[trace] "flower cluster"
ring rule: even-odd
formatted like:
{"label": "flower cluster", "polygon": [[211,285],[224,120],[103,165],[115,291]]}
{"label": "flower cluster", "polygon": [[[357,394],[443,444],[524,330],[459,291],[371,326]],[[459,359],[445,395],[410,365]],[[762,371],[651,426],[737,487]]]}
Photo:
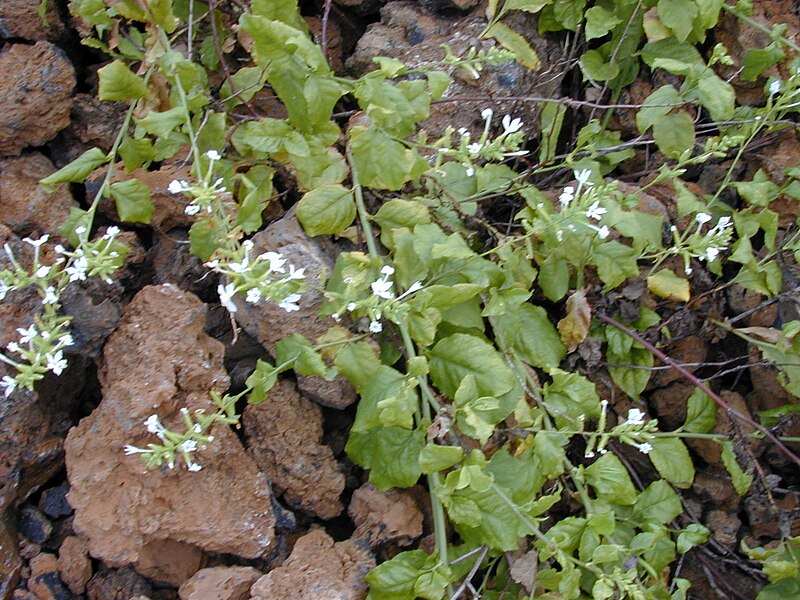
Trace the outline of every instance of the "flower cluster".
{"label": "flower cluster", "polygon": [[437,168],[445,157],[453,158],[465,167],[467,176],[472,177],[475,172],[475,165],[479,160],[492,161],[501,161],[507,158],[523,156],[529,153],[525,150],[519,150],[525,141],[525,134],[522,130],[523,126],[523,121],[508,114],[501,119],[503,131],[492,140],[491,135],[491,130],[494,113],[492,108],[486,108],[481,113],[484,123],[484,128],[480,137],[476,140],[472,140],[472,134],[464,127],[457,130],[460,138],[456,147],[452,147],[451,137],[454,130],[449,129],[447,134],[437,145],[442,144],[437,149]]}
{"label": "flower cluster", "polygon": [[182,194],[191,198],[184,210],[185,214],[193,216],[202,212],[208,214],[213,213],[220,197],[229,195],[227,190],[223,185],[223,178],[213,178],[215,163],[221,159],[221,155],[217,151],[211,150],[205,154],[209,161],[209,165],[204,177],[194,185],[185,180],[174,180],[169,183],[168,190],[171,194]]}
{"label": "flower cluster", "polygon": [[393,322],[400,322],[407,309],[403,301],[424,287],[420,281],[412,283],[404,292],[397,295],[394,290],[395,284],[391,277],[395,274],[395,268],[389,265],[385,265],[380,268],[379,277],[369,283],[369,293],[364,292],[352,277],[345,277],[343,282],[346,286],[346,291],[342,295],[330,292],[326,294],[336,309],[332,316],[337,322],[345,312],[358,316],[366,316],[369,320],[368,330],[373,333],[380,333],[383,329],[382,319],[387,318]]}
{"label": "flower cluster", "polygon": [[653,449],[651,442],[657,429],[658,422],[654,419],[648,421],[644,412],[637,408],[629,409],[626,420],[618,424],[607,432],[603,431],[605,428],[607,401],[603,400],[600,405],[602,409],[598,431],[590,437],[585,454],[586,458],[591,458],[597,453],[603,454],[607,451],[606,446],[612,438],[636,448],[644,454],[649,454]]}
{"label": "flower cluster", "polygon": [[218,285],[219,300],[231,314],[238,310],[233,298],[237,293],[245,295],[247,303],[256,304],[264,300],[275,302],[288,313],[299,310],[299,302],[305,283],[304,268],[297,269],[279,253],[270,251],[252,257],[254,243],[250,240],[246,240],[233,251],[220,250],[215,259],[206,263],[208,267],[224,276],[228,283]]}
{"label": "flower cluster", "polygon": [[728,249],[733,233],[733,223],[731,217],[723,216],[718,219],[716,224],[704,233],[703,229],[706,224],[713,220],[711,215],[700,211],[695,216],[696,227],[692,230],[681,235],[675,226],[670,227],[673,235],[674,244],[669,252],[682,255],[684,260],[684,269],[687,275],[692,273],[689,259],[693,258],[710,263],[714,262],[720,254]]}
{"label": "flower cluster", "polygon": [[12,366],[18,372],[13,376],[5,375],[0,382],[0,388],[6,398],[17,389],[32,390],[36,382],[42,379],[48,371],[57,376],[63,373],[69,363],[64,353],[75,342],[68,330],[70,319],[59,315],[61,291],[71,282],[86,280],[87,276],[98,276],[111,283],[110,275],[122,264],[127,248],[115,240],[120,231],[117,227],[109,227],[102,236],[91,242],[88,238],[88,229],[84,226],[80,226],[74,231],[80,243],[73,251],[66,250],[62,245],[56,245],[54,249],[58,257],[52,264],[43,264],[42,259],[42,248],[49,239],[48,234],[35,239],[27,237],[22,241],[33,248],[33,257],[29,269],[22,265],[7,242],[4,246],[4,252],[12,268],[0,271],[0,301],[4,300],[9,292],[31,287],[37,290],[41,299],[41,311],[32,324],[24,328],[16,328],[20,339],[8,343],[4,352],[0,352],[0,361]]}

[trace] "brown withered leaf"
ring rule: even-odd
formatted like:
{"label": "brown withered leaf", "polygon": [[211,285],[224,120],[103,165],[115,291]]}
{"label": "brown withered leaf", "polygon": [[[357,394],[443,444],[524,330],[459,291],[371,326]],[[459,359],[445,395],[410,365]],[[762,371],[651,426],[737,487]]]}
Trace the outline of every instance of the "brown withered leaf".
{"label": "brown withered leaf", "polygon": [[562,341],[567,347],[569,352],[574,351],[583,340],[587,337],[591,321],[591,308],[588,303],[583,290],[578,290],[571,295],[566,301],[567,314],[563,319],[558,322],[557,327]]}

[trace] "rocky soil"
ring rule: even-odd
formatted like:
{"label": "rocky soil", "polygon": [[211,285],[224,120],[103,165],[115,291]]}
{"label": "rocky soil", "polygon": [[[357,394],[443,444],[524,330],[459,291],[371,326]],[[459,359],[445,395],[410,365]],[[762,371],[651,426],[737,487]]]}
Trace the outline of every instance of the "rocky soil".
{"label": "rocky soil", "polygon": [[[265,403],[245,409],[240,430],[216,425],[214,446],[200,452],[204,470],[147,470],[138,457],[123,454],[125,444],[147,444],[143,420],[156,412],[167,426],[180,422],[180,408],[209,409],[208,391],[240,387],[258,358],[270,357],[276,341],[296,331],[315,339],[333,323],[316,315],[322,299],[308,294],[299,313],[237,301],[237,335],[213,291],[218,283],[187,250],[187,230],[192,221],[166,192],[169,181],[186,175],[186,166],[174,164],[138,176],[153,190],[156,209],[152,228],[126,227],[122,240],[133,249],[110,285],[91,281],[70,286],[64,297],[65,310],[74,317],[70,368],[59,378],[46,378],[34,393],[16,392],[0,404],[0,600],[148,600],[321,600],[362,600],[367,595],[363,576],[377,563],[406,547],[430,547],[431,525],[424,490],[377,492],[343,452],[357,394],[346,381],[302,377],[281,379]],[[95,144],[108,150],[122,118],[120,105],[96,102],[96,73],[104,58],[78,44],[78,34],[64,1],[48,2],[47,27],[37,13],[39,0],[0,0],[0,241],[23,258],[30,249],[21,238],[46,234],[63,241],[58,229],[74,206],[85,206],[92,182],[84,188],[61,185],[49,196],[36,183]],[[477,0],[408,1],[336,0],[330,15],[332,63],[343,72],[362,73],[377,53],[420,64],[439,54],[445,41],[457,51],[470,45],[486,23]],[[693,579],[699,599],[732,589],[753,593],[755,583],[733,558],[737,539],[756,545],[778,536],[780,528],[800,535],[800,495],[779,495],[780,523],[763,488],[741,504],[722,466],[718,445],[694,442],[691,449],[706,463],[685,502],[713,532],[712,551],[685,565],[683,576]],[[559,95],[569,84],[560,78],[561,49],[555,41],[531,38],[546,67],[535,76],[514,64],[491,72],[479,85],[460,80],[447,94],[477,98]],[[332,265],[337,247],[305,236],[290,211],[272,215],[272,223],[253,238],[257,252],[276,249],[307,273],[310,286]],[[746,392],[727,392],[726,401],[746,415],[788,402],[773,371],[759,366],[754,355]],[[667,426],[684,421],[680,411],[693,388],[666,370],[653,378],[649,392],[655,415]],[[20,292],[0,303],[0,346],[16,339],[15,328],[32,325],[38,299]],[[800,159],[800,143],[792,134],[753,155],[746,168],[777,174]],[[679,362],[696,363],[718,359],[719,347],[702,335],[686,335],[664,350]],[[478,112],[444,98],[428,123],[430,131],[479,122]],[[729,305],[742,312],[756,308],[744,323],[768,326],[777,320],[780,304],[757,310],[758,297],[730,294]],[[699,321],[723,308],[701,303],[679,320],[686,330],[700,330]],[[535,123],[534,103],[494,102],[495,111],[509,112]],[[655,188],[652,211],[672,214],[675,206]],[[737,41],[736,23],[728,23],[719,34]],[[787,202],[781,218],[795,220],[798,206]],[[798,28],[798,17],[786,9],[779,18]],[[320,29],[320,9],[307,17],[313,30]],[[117,216],[106,206],[102,224],[111,226]],[[628,291],[609,297],[624,309]],[[766,457],[780,469],[784,459],[775,453]],[[730,432],[730,422],[719,422],[717,431]],[[799,435],[799,421],[784,435]],[[739,51],[757,42],[741,40]],[[711,168],[704,178],[719,177]]]}

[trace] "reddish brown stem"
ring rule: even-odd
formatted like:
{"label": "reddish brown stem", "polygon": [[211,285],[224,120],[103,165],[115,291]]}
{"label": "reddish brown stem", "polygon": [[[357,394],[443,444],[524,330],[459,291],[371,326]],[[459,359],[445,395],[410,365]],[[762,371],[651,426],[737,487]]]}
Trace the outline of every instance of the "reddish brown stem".
{"label": "reddish brown stem", "polygon": [[697,377],[657,348],[634,331],[612,318],[598,313],[597,318],[604,322],[613,326],[632,338],[661,361],[677,371],[695,386],[706,394],[732,419],[734,418],[752,427],[761,433],[768,439],[786,456],[800,467],[800,458],[794,453],[769,430],[747,416],[736,411]]}

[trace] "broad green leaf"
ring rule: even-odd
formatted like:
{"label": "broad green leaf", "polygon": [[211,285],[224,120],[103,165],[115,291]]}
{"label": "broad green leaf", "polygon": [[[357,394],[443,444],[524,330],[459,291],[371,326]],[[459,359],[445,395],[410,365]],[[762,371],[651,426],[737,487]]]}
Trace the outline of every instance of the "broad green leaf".
{"label": "broad green leaf", "polygon": [[710,431],[716,426],[717,420],[717,406],[713,399],[697,387],[691,394],[687,402],[687,414],[686,421],[682,429],[683,431],[702,434]]}
{"label": "broad green leaf", "polygon": [[642,491],[633,508],[634,514],[639,518],[645,521],[654,521],[661,524],[667,524],[683,512],[680,498],[665,480],[657,480]]}
{"label": "broad green leaf", "polygon": [[452,79],[446,72],[440,71],[428,71],[426,74],[432,100],[439,100],[451,83]]}
{"label": "broad green leaf", "polygon": [[695,88],[688,89],[685,93],[687,98],[696,98],[709,112],[712,119],[716,121],[723,121],[733,117],[735,105],[735,92],[731,84],[717,76],[712,70],[705,67],[698,67],[692,70],[698,72],[698,77]]}
{"label": "broad green leaf", "polygon": [[542,307],[534,306],[528,303],[524,303],[516,309],[492,318],[495,332],[498,336],[498,342],[503,344],[504,349],[511,351],[521,359],[534,367],[547,368],[557,367],[566,354],[566,349],[556,329],[549,320],[547,313]]}
{"label": "broad green leaf", "polygon": [[[636,122],[638,133],[643,134],[659,120],[670,112],[684,103],[684,100],[675,88],[670,85],[664,85],[652,92],[645,100],[641,108],[636,115]],[[677,106],[660,106],[663,105],[673,105]]]}
{"label": "broad green leaf", "polygon": [[647,278],[647,283],[648,289],[654,293],[658,297],[681,302],[688,302],[690,298],[690,288],[689,281],[674,274],[673,270],[667,269],[662,269]]}
{"label": "broad green leaf", "polygon": [[566,294],[569,289],[570,277],[568,263],[554,254],[550,254],[540,265],[539,276],[537,281],[544,295],[550,300],[555,302],[561,299]]}
{"label": "broad green leaf", "polygon": [[626,468],[619,459],[613,453],[605,453],[584,471],[587,484],[592,486],[600,499],[619,505],[631,505],[636,502],[637,494]]}
{"label": "broad green leaf", "polygon": [[547,102],[542,110],[540,115],[541,137],[539,155],[539,163],[549,163],[555,156],[559,137],[562,129],[564,117],[567,111],[567,105],[556,102]]}
{"label": "broad green leaf", "polygon": [[135,139],[126,135],[119,148],[119,154],[122,159],[126,172],[130,173],[134,170],[148,164],[157,158],[157,153],[150,139],[145,138],[141,139]]}
{"label": "broad green leaf", "polygon": [[423,474],[428,474],[444,470],[456,464],[462,459],[464,452],[460,446],[444,446],[433,444],[430,440],[420,453],[419,458],[419,465]]}
{"label": "broad green leaf", "polygon": [[630,277],[636,277],[639,273],[636,255],[632,249],[615,241],[607,241],[596,247],[592,257],[593,261],[597,268],[598,275],[605,284],[606,290],[616,287],[624,282]]}
{"label": "broad green leaf", "polygon": [[634,368],[622,367],[609,367],[609,372],[615,384],[624,392],[633,399],[638,401],[640,393],[646,388],[651,376],[650,368],[654,363],[653,355],[647,350],[637,345],[631,347],[626,353],[618,354],[609,350],[607,360],[612,363],[630,365]]}
{"label": "broad green leaf", "polygon": [[695,142],[695,133],[693,119],[685,110],[679,110],[663,116],[655,121],[653,128],[653,137],[660,151],[669,158],[677,159],[685,152],[693,147]]}
{"label": "broad green leaf", "polygon": [[269,361],[257,360],[255,371],[246,379],[246,385],[253,388],[248,397],[248,404],[256,404],[264,401],[267,397],[267,393],[276,383],[279,372]]}
{"label": "broad green leaf", "polygon": [[680,488],[687,488],[691,486],[694,479],[695,470],[687,449],[683,441],[676,437],[658,437],[651,440],[652,449],[648,455],[660,475],[669,482]]}
{"label": "broad green leaf", "polygon": [[109,100],[113,101],[130,100],[141,98],[146,95],[147,89],[143,79],[134,74],[122,61],[117,60],[98,70],[99,85],[98,96],[100,100]]}
{"label": "broad green leaf", "polygon": [[148,187],[141,181],[134,179],[124,181],[111,184],[108,189],[109,194],[115,201],[117,213],[121,220],[125,222],[144,223],[149,223],[153,213],[154,208]]}
{"label": "broad green leaf", "polygon": [[352,127],[350,137],[350,145],[352,154],[362,185],[379,189],[398,190],[409,181],[416,179],[428,169],[428,163],[414,150],[410,149],[377,126],[365,127]]}
{"label": "broad green leaf", "polygon": [[483,36],[493,38],[504,47],[515,55],[517,62],[528,69],[534,70],[538,70],[541,63],[538,55],[525,38],[519,33],[503,23],[498,21],[491,25]]}
{"label": "broad green leaf", "polygon": [[208,261],[214,252],[225,244],[228,232],[224,225],[215,220],[202,219],[196,222],[190,227],[189,236],[191,253],[199,258],[204,262]]}
{"label": "broad green leaf", "polygon": [[752,182],[736,182],[733,184],[740,196],[746,200],[751,206],[767,207],[771,201],[778,197],[780,192],[780,188],[770,180],[768,175],[761,168],[754,174]]}
{"label": "broad green leaf", "polygon": [[504,3],[503,8],[505,11],[514,10],[518,10],[533,13],[537,13],[543,9],[547,5],[552,4],[555,0],[508,0]]}
{"label": "broad green leaf", "polygon": [[512,372],[492,345],[475,336],[467,334],[455,334],[441,340],[431,349],[430,360],[431,377],[437,388],[448,397],[453,398],[466,375],[474,376],[478,395],[498,397],[510,391],[515,386],[516,381]]}
{"label": "broad green leaf", "polygon": [[598,50],[593,49],[585,52],[581,57],[579,63],[585,79],[596,81],[608,81],[614,79],[619,73],[619,66],[617,62],[611,62]]}
{"label": "broad green leaf", "polygon": [[563,371],[559,369],[552,369],[548,372],[553,380],[543,387],[545,406],[550,414],[555,418],[557,426],[572,426],[582,418],[588,419],[599,416],[600,410],[600,400],[594,384],[580,374]]}
{"label": "broad green leaf", "polygon": [[613,11],[615,10],[600,6],[595,6],[586,10],[586,16],[585,37],[587,41],[604,36],[621,23],[621,18]]}
{"label": "broad green leaf", "polygon": [[743,470],[738,463],[732,442],[728,441],[722,442],[722,459],[725,467],[731,477],[734,488],[739,496],[744,496],[750,488],[753,482],[753,475]]}
{"label": "broad green leaf", "polygon": [[370,588],[367,600],[415,600],[417,596],[414,591],[414,586],[421,573],[422,568],[428,558],[428,554],[421,550],[413,550],[400,553],[393,558],[384,562],[373,569],[364,577]]}
{"label": "broad green leaf", "polygon": [[273,178],[275,170],[264,165],[256,165],[249,170],[246,175],[240,175],[244,184],[243,188],[247,190],[240,202],[240,207],[236,219],[236,224],[241,227],[248,234],[259,230],[262,224],[262,213],[273,193]]}
{"label": "broad green leaf", "polygon": [[297,205],[297,217],[307,234],[312,237],[322,235],[340,233],[352,223],[356,215],[356,206],[352,191],[338,184],[322,186],[306,193]]}
{"label": "broad green leaf", "polygon": [[349,457],[357,464],[369,470],[369,481],[382,491],[394,487],[403,488],[413,486],[421,475],[419,460],[420,453],[425,444],[425,432],[419,429],[411,430],[398,427],[380,427],[364,432],[351,432],[345,449]]}
{"label": "broad green leaf", "polygon": [[181,107],[176,107],[163,112],[150,111],[144,118],[136,120],[138,126],[142,127],[146,132],[157,137],[162,137],[166,136],[177,127],[186,122],[185,113]]}
{"label": "broad green leaf", "polygon": [[657,5],[658,15],[664,25],[670,28],[678,41],[682,42],[687,39],[693,28],[693,21],[698,14],[698,10],[697,6],[693,0],[659,0]]}
{"label": "broad green leaf", "polygon": [[92,148],[82,154],[73,161],[40,181],[40,184],[47,189],[52,189],[56,184],[64,182],[83,182],[90,173],[108,161],[108,156],[98,148]]}
{"label": "broad green leaf", "polygon": [[690,523],[679,535],[676,544],[678,553],[683,554],[687,552],[692,548],[706,542],[710,535],[710,530],[698,523]]}
{"label": "broad green leaf", "polygon": [[763,48],[752,48],[747,50],[742,61],[742,70],[740,77],[745,81],[754,81],[767,69],[781,61],[785,58],[785,54],[778,44],[773,43]]}
{"label": "broad green leaf", "polygon": [[294,334],[277,342],[275,349],[276,364],[291,363],[294,371],[300,375],[317,376],[329,380],[333,377],[334,373],[327,365],[319,352],[313,349],[309,340],[299,334]]}

